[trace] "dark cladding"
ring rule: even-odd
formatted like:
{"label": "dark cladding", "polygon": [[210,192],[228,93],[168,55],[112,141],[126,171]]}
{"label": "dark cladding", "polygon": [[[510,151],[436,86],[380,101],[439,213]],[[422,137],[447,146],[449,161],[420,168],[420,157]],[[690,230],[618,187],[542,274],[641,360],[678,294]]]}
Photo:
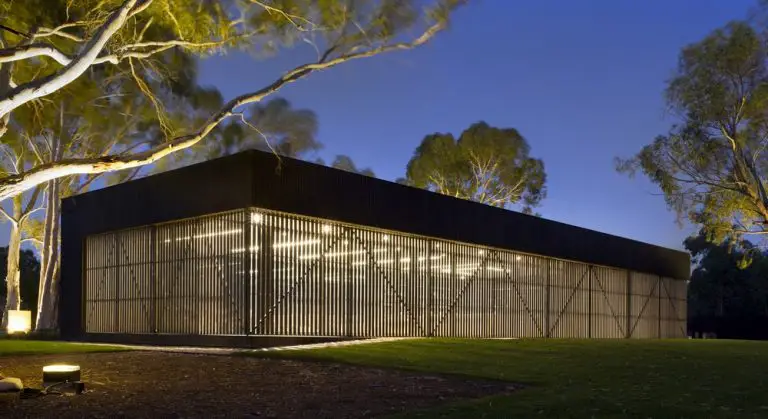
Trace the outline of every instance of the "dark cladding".
{"label": "dark cladding", "polygon": [[325,338],[389,336],[550,337],[684,337],[686,280],[690,274],[688,254],[421,190],[257,151],[250,151],[69,198],[63,201],[62,250],[61,331],[67,338],[205,344],[254,344],[250,336],[291,336]]}

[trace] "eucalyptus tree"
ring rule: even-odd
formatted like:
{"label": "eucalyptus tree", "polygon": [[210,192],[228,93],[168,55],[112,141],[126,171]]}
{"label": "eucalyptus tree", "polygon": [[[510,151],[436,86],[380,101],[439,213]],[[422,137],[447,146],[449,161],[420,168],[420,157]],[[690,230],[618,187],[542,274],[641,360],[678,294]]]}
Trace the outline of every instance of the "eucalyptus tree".
{"label": "eucalyptus tree", "polygon": [[[133,66],[127,70],[116,67],[97,68],[41,100],[37,100],[15,110],[7,119],[2,145],[11,145],[22,153],[29,163],[13,173],[22,173],[32,167],[48,166],[79,159],[90,159],[113,155],[121,155],[156,145],[163,134],[189,123],[200,112],[210,111],[209,104],[219,105],[218,92],[196,86],[196,61],[185,51],[171,51],[142,63],[148,72],[142,78]],[[60,226],[60,199],[81,192],[94,185],[104,172],[86,175],[71,175],[52,179],[38,186],[46,189],[44,210],[41,227],[40,260],[41,265],[37,309],[37,328],[46,329],[55,327],[55,310],[58,293]],[[22,75],[31,70],[26,62],[20,62],[11,70]],[[154,107],[160,98],[164,101],[163,111],[160,115]],[[15,246],[11,246],[9,267],[13,259]],[[135,174],[130,172],[124,176],[124,180]],[[48,62],[49,66],[58,66],[56,62]],[[18,201],[19,194],[11,199]]]}
{"label": "eucalyptus tree", "polygon": [[[180,57],[170,56],[166,68],[165,79],[152,79],[139,84],[132,74],[116,71],[92,74],[90,78],[82,78],[48,97],[55,99],[54,103],[46,106],[28,106],[16,111],[8,123],[14,132],[22,132],[39,165],[54,164],[79,159],[126,154],[143,147],[151,147],[163,130],[182,125],[206,109],[206,101],[199,96],[210,96],[211,92],[194,87],[194,79],[185,81],[189,86],[162,86],[170,81],[178,84],[178,74],[190,72],[185,66],[174,66],[172,62]],[[58,294],[61,199],[84,191],[93,186],[105,172],[86,175],[73,175],[50,180],[45,184],[47,190],[44,216],[42,222],[41,273],[37,320],[37,329],[55,328],[55,310]],[[149,97],[141,93],[144,88],[151,88],[156,92],[161,92],[166,102],[163,122],[156,121],[156,114],[152,109],[152,100],[161,93]],[[127,180],[136,175],[136,169],[120,173],[121,179],[109,179],[113,182]],[[120,85],[120,93],[115,93],[115,85]]]}
{"label": "eucalyptus tree", "polygon": [[537,206],[546,195],[544,161],[530,157],[530,147],[525,139],[514,128],[495,128],[481,121],[472,125],[461,133],[457,140],[452,134],[435,133],[425,137],[408,163],[405,179],[398,179],[397,182],[434,191],[439,193],[498,207],[509,207],[520,204],[524,212],[531,213],[533,207]]}
{"label": "eucalyptus tree", "polygon": [[[113,66],[130,72],[143,93],[151,102],[162,129],[152,145],[132,152],[85,158],[75,158],[38,165],[21,173],[0,178],[0,199],[8,198],[43,183],[71,175],[93,174],[134,168],[155,162],[164,157],[199,143],[226,120],[244,120],[243,107],[261,102],[284,87],[317,72],[354,60],[392,51],[409,49],[425,44],[446,26],[449,14],[462,0],[436,0],[432,3],[413,0],[277,0],[273,1],[241,0],[202,1],[194,0],[33,0],[21,2],[4,2],[0,7],[6,19],[1,28],[6,34],[5,46],[0,51],[0,121],[0,132],[10,130],[9,117],[17,110],[32,103],[50,104],[48,97],[94,71]],[[279,51],[297,42],[311,44],[316,50],[316,58],[287,71],[265,86],[253,89],[244,89],[244,93],[224,103],[200,124],[193,127],[175,127],[166,123],[163,97],[147,86],[147,80],[162,74],[164,67],[150,64],[154,58],[180,50],[198,56],[239,48],[254,52]],[[23,16],[34,18],[37,14],[58,15],[58,22],[43,26],[30,18],[24,24]],[[37,71],[37,63],[58,64],[53,71]],[[27,70],[20,74],[7,64],[22,62]]]}
{"label": "eucalyptus tree", "polygon": [[[9,310],[20,310],[23,298],[28,299],[32,297],[22,294],[20,265],[22,253],[22,242],[27,241],[34,241],[39,245],[41,238],[38,234],[39,224],[35,219],[30,218],[36,212],[41,209],[39,203],[44,187],[40,184],[30,192],[14,196],[9,200],[10,208],[5,208],[0,204],[0,215],[10,226],[5,264],[5,304],[1,313],[2,323],[0,327],[5,328],[7,324]],[[17,142],[16,147],[5,144],[0,144],[0,169],[5,173],[18,173],[29,165],[29,155],[25,156]]]}
{"label": "eucalyptus tree", "polygon": [[677,71],[667,84],[666,97],[670,109],[674,110],[679,121],[668,133],[658,136],[631,158],[617,161],[618,170],[631,174],[640,171],[660,188],[670,209],[676,212],[679,220],[686,219],[701,226],[709,239],[718,242],[741,239],[747,237],[758,238],[768,233],[768,193],[765,188],[768,177],[768,155],[765,151],[768,144],[768,37],[765,32],[745,22],[734,22],[712,32],[700,41],[684,48],[680,53]]}

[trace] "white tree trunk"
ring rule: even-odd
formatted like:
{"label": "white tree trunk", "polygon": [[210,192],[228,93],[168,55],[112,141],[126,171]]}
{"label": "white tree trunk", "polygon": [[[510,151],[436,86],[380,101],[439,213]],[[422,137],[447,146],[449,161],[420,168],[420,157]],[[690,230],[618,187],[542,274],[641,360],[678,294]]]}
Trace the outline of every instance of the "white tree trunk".
{"label": "white tree trunk", "polygon": [[44,223],[44,242],[41,254],[41,264],[37,320],[36,325],[36,330],[50,330],[56,327],[57,315],[56,311],[58,295],[59,278],[59,221],[60,217],[59,190],[59,181],[50,181],[48,187],[47,205]]}
{"label": "white tree trunk", "polygon": [[21,302],[20,283],[20,269],[19,265],[21,240],[21,230],[18,222],[21,218],[22,208],[22,196],[18,195],[12,199],[13,207],[13,217],[15,221],[11,220],[11,229],[8,246],[7,260],[6,293],[6,301],[2,325],[2,329],[6,329],[8,322],[8,310],[19,310]]}
{"label": "white tree trunk", "polygon": [[56,193],[53,185],[56,181],[48,181],[48,193],[46,196],[46,208],[43,223],[44,233],[43,231],[42,245],[40,251],[40,269],[38,289],[38,298],[36,318],[36,327],[40,325],[43,309],[43,302],[47,288],[46,277],[47,264],[48,247],[51,242],[51,224],[48,222],[51,202],[51,196]]}

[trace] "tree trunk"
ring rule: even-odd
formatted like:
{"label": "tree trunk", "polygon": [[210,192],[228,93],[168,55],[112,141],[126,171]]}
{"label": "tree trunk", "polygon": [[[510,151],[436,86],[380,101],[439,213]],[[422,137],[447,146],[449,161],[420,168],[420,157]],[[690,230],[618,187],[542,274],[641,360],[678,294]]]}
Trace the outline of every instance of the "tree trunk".
{"label": "tree trunk", "polygon": [[46,196],[46,208],[43,223],[44,232],[43,233],[42,244],[40,252],[40,266],[38,300],[36,318],[36,329],[40,328],[44,310],[43,302],[45,298],[46,291],[48,288],[48,283],[46,282],[47,258],[49,254],[48,248],[51,242],[51,224],[48,222],[51,209],[51,197],[55,195],[55,189],[53,185],[55,181],[48,181],[48,193]]}
{"label": "tree trunk", "polygon": [[48,183],[47,205],[44,223],[44,242],[41,254],[41,265],[36,330],[50,330],[55,328],[57,316],[56,309],[58,296],[59,248],[59,221],[60,217],[59,190],[59,182],[55,180]]}
{"label": "tree trunk", "polygon": [[19,310],[21,302],[20,287],[20,269],[19,265],[21,240],[21,227],[17,220],[21,220],[22,206],[22,196],[18,195],[12,199],[13,209],[13,215],[14,220],[11,220],[11,228],[9,241],[8,245],[6,287],[7,287],[5,308],[2,323],[2,329],[7,328],[8,322],[8,314],[9,310]]}

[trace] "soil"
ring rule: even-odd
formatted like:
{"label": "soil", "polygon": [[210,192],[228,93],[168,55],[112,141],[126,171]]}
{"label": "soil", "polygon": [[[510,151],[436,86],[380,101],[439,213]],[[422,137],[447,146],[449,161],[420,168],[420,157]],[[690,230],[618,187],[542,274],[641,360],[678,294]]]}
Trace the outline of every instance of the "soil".
{"label": "soil", "polygon": [[5,418],[136,418],[257,417],[280,418],[345,418],[374,417],[441,405],[447,403],[513,391],[517,387],[509,383],[482,381],[450,376],[427,375],[410,372],[314,362],[266,359],[237,356],[203,355],[151,352],[121,352],[115,353],[0,357],[0,371],[6,375],[21,378],[26,386],[40,388],[44,364],[67,363],[80,365],[87,392],[80,395],[50,395],[29,399],[0,402],[0,417]]}

